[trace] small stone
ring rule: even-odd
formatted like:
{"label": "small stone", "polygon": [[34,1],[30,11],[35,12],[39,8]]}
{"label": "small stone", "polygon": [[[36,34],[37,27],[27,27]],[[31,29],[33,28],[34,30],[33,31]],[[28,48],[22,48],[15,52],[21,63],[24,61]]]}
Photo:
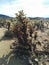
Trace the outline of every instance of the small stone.
{"label": "small stone", "polygon": [[33,59],[38,62],[38,59],[37,58]]}

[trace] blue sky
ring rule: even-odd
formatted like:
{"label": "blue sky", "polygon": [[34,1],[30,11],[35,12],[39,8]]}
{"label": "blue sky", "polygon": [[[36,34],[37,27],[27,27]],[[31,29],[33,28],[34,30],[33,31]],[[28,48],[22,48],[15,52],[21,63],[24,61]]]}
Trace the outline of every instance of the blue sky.
{"label": "blue sky", "polygon": [[26,16],[35,17],[49,17],[49,0],[0,0],[0,14],[3,14],[14,17],[15,16],[15,12],[16,13],[20,10],[24,10],[24,14],[25,12]]}

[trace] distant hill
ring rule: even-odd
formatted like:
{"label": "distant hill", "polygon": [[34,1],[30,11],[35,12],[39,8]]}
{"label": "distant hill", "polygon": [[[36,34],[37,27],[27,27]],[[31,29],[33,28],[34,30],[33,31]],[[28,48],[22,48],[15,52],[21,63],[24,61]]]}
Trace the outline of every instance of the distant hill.
{"label": "distant hill", "polygon": [[[45,21],[49,20],[49,18],[39,17],[27,17],[31,20],[45,20]],[[5,19],[10,19],[15,17],[11,17],[6,15],[0,14],[0,18]]]}
{"label": "distant hill", "polygon": [[6,15],[0,14],[0,18],[5,19],[11,19],[12,17]]}
{"label": "distant hill", "polygon": [[28,17],[32,20],[49,20],[49,18],[39,17],[33,17],[35,18],[31,17]]}

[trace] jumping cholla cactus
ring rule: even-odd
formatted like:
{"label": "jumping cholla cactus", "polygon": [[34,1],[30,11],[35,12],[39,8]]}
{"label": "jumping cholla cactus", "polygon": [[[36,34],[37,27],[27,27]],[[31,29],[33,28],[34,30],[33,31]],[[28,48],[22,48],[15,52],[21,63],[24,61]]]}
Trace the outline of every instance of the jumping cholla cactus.
{"label": "jumping cholla cactus", "polygon": [[[26,45],[30,45],[28,44],[31,39],[32,30],[30,25],[26,25],[29,23],[29,19],[27,18],[26,17],[24,13],[23,14],[23,10],[21,11],[20,11],[17,13],[16,14],[17,22],[14,26],[13,33],[14,31],[14,36],[16,36],[18,38],[19,42],[20,43]],[[29,41],[29,39],[30,39],[30,40]]]}
{"label": "jumping cholla cactus", "polygon": [[10,22],[7,22],[7,26],[9,32],[10,29]]}

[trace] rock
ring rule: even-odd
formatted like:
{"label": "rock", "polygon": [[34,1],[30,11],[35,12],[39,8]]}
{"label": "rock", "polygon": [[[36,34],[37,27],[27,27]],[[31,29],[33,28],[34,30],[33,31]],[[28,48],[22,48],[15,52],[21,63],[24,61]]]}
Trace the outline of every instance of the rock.
{"label": "rock", "polygon": [[38,62],[38,59],[37,58],[33,59],[37,62]]}

